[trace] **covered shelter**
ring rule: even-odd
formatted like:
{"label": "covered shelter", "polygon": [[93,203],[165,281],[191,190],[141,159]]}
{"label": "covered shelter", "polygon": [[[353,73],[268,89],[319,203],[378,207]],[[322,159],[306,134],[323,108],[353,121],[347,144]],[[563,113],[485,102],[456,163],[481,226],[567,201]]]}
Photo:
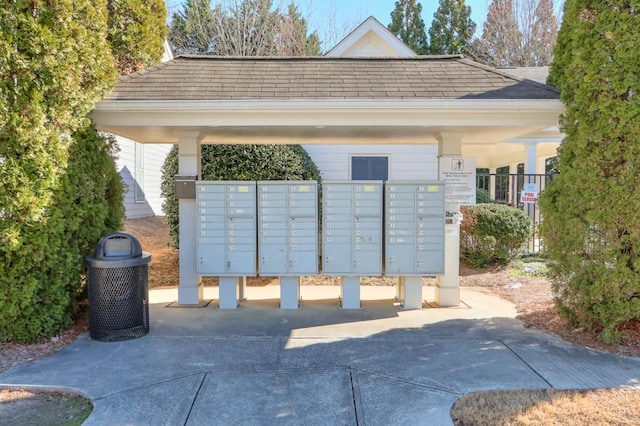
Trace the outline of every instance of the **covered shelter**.
{"label": "covered shelter", "polygon": [[[304,58],[181,56],[171,61],[121,78],[113,92],[97,104],[91,116],[98,128],[142,143],[170,143],[179,145],[179,175],[200,175],[200,148],[202,144],[275,144],[387,146],[437,146],[437,157],[475,157],[479,168],[497,156],[525,157],[525,169],[535,172],[541,141],[557,145],[561,136],[557,127],[558,117],[564,110],[558,91],[549,86],[503,72],[457,56],[375,57],[312,57]],[[202,299],[201,280],[196,271],[196,200],[180,199],[180,304],[198,304]],[[459,305],[459,224],[447,224],[445,242],[445,274],[437,280],[436,303],[443,306]],[[425,167],[437,177],[438,160],[425,161]],[[447,206],[454,211],[460,206]]]}

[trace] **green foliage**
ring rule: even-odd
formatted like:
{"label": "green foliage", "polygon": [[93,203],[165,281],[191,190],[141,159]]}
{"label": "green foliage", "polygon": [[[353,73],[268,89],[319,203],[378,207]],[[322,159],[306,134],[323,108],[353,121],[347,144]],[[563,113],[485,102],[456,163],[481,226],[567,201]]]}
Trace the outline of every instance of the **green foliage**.
{"label": "green foliage", "polygon": [[417,54],[424,55],[428,53],[428,44],[425,23],[421,17],[422,9],[422,5],[414,0],[396,0],[394,9],[391,13],[391,22],[388,27],[389,31],[395,35]]}
{"label": "green foliage", "polygon": [[482,188],[476,188],[476,204],[492,203],[495,201],[491,199],[489,192]]}
{"label": "green foliage", "polygon": [[440,0],[438,8],[434,14],[433,20],[428,32],[429,36],[429,53],[433,55],[452,54],[465,54],[470,41],[475,31],[476,26],[475,22],[471,19],[471,7],[466,5],[464,0]]}
{"label": "green foliage", "polygon": [[640,18],[637,7],[626,1],[601,2],[581,0],[568,0],[565,5],[563,24],[559,32],[554,61],[551,68],[550,81],[560,89],[566,112],[561,118],[561,127],[566,136],[559,150],[559,172],[541,194],[541,211],[544,216],[541,231],[560,309],[567,317],[590,329],[601,330],[602,340],[613,341],[619,337],[618,327],[626,321],[640,317],[640,177],[637,166],[640,161],[640,102],[638,98],[640,59],[637,49],[637,41],[640,34]]}
{"label": "green foliage", "polygon": [[521,248],[532,235],[532,221],[522,210],[498,204],[480,204],[473,206],[462,206],[461,208],[464,218],[460,228],[460,245],[461,257],[467,260],[472,266],[483,267],[494,262],[502,264],[507,264],[517,256]]}
{"label": "green foliage", "polygon": [[[0,8],[0,180],[3,184],[0,190],[0,292],[3,302],[0,306],[0,341],[28,342],[53,335],[69,324],[76,307],[75,296],[82,287],[82,250],[87,229],[100,215],[88,204],[79,203],[76,197],[86,188],[94,187],[87,175],[77,177],[81,170],[95,170],[94,157],[83,156],[83,142],[75,139],[91,125],[85,117],[98,99],[114,85],[116,74],[106,37],[106,3],[102,1],[63,0],[52,2],[37,1],[11,1]],[[82,226],[74,224],[77,217],[86,219]],[[99,203],[103,203],[102,194],[95,193]],[[82,228],[76,232],[74,226]]]}
{"label": "green foliage", "polygon": [[112,48],[117,64],[118,69],[122,75],[140,70],[152,64],[159,63],[162,58],[164,50],[164,41],[167,35],[166,23],[166,10],[163,0],[108,0],[108,40]]}
{"label": "green foliage", "polygon": [[[201,147],[201,170],[202,180],[247,180],[251,181],[266,180],[321,180],[320,173],[318,169],[303,147],[296,145],[214,145],[206,144]],[[169,153],[162,168],[162,177],[161,192],[164,199],[163,208],[174,247],[178,247],[179,204],[175,196],[174,178],[178,171],[178,148],[176,144]]]}

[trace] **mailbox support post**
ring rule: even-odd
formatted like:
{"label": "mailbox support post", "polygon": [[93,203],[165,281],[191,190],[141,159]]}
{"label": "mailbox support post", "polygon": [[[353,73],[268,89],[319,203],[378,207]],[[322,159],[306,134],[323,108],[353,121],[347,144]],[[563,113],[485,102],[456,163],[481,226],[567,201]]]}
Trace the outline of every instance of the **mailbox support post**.
{"label": "mailbox support post", "polygon": [[411,309],[422,309],[423,300],[422,285],[422,277],[418,276],[399,276],[397,284],[397,293],[400,297],[399,300],[403,308],[408,310]]}
{"label": "mailbox support post", "polygon": [[241,281],[243,277],[219,277],[219,309],[237,309],[239,305],[238,300],[238,295],[240,291],[240,287]]}
{"label": "mailbox support post", "polygon": [[[179,198],[179,238],[180,242],[179,259],[179,277],[178,302],[182,305],[199,305],[203,300],[203,287],[201,277],[197,273],[196,246],[196,214],[197,208],[196,199]],[[188,176],[200,176],[201,150],[201,143],[202,137],[199,132],[183,132],[178,134],[179,158],[178,174]]]}
{"label": "mailbox support post", "polygon": [[296,276],[294,277],[280,277],[280,288],[281,292],[280,303],[280,309],[299,309],[300,293],[300,278]]}
{"label": "mailbox support post", "polygon": [[360,292],[360,277],[356,277],[348,276],[350,277],[341,276],[341,309],[361,309]]}

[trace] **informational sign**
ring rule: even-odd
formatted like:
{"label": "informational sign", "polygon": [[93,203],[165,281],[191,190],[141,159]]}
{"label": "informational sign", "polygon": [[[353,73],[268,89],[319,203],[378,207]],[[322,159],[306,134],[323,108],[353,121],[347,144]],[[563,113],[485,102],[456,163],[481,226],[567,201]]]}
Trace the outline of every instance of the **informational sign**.
{"label": "informational sign", "polygon": [[522,190],[521,195],[520,201],[523,203],[535,203],[538,198],[539,189],[538,184],[534,183],[525,183]]}
{"label": "informational sign", "polygon": [[439,181],[446,181],[445,200],[445,204],[454,206],[459,205],[476,204],[476,162],[475,158],[469,157],[439,157]]}

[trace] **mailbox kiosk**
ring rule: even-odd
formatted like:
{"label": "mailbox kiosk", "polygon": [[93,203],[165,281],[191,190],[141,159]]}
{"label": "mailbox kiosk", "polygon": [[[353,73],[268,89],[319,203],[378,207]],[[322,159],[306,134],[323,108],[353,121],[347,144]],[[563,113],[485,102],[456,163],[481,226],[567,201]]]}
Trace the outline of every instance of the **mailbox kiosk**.
{"label": "mailbox kiosk", "polygon": [[385,184],[385,270],[387,275],[398,276],[398,298],[406,309],[422,308],[422,276],[444,275],[444,236],[445,230],[444,183],[440,181],[426,182],[400,182],[390,181]]}
{"label": "mailbox kiosk", "polygon": [[295,309],[299,308],[300,293],[299,276],[318,274],[318,194],[316,181],[260,181],[257,186],[258,200],[258,271],[261,276],[279,276],[281,289],[280,308],[285,309]]}
{"label": "mailbox kiosk", "polygon": [[382,276],[382,203],[383,187],[381,181],[324,181],[323,185],[322,232],[322,263],[323,274],[341,276],[341,306],[345,309],[360,309],[360,277],[368,275],[375,276]]}
{"label": "mailbox kiosk", "polygon": [[256,241],[256,183],[247,181],[196,181],[197,215],[196,219],[197,235],[197,271],[200,276],[219,276],[219,308],[224,309],[234,309],[238,307],[238,297],[244,290],[245,277],[256,275],[257,246]]}

